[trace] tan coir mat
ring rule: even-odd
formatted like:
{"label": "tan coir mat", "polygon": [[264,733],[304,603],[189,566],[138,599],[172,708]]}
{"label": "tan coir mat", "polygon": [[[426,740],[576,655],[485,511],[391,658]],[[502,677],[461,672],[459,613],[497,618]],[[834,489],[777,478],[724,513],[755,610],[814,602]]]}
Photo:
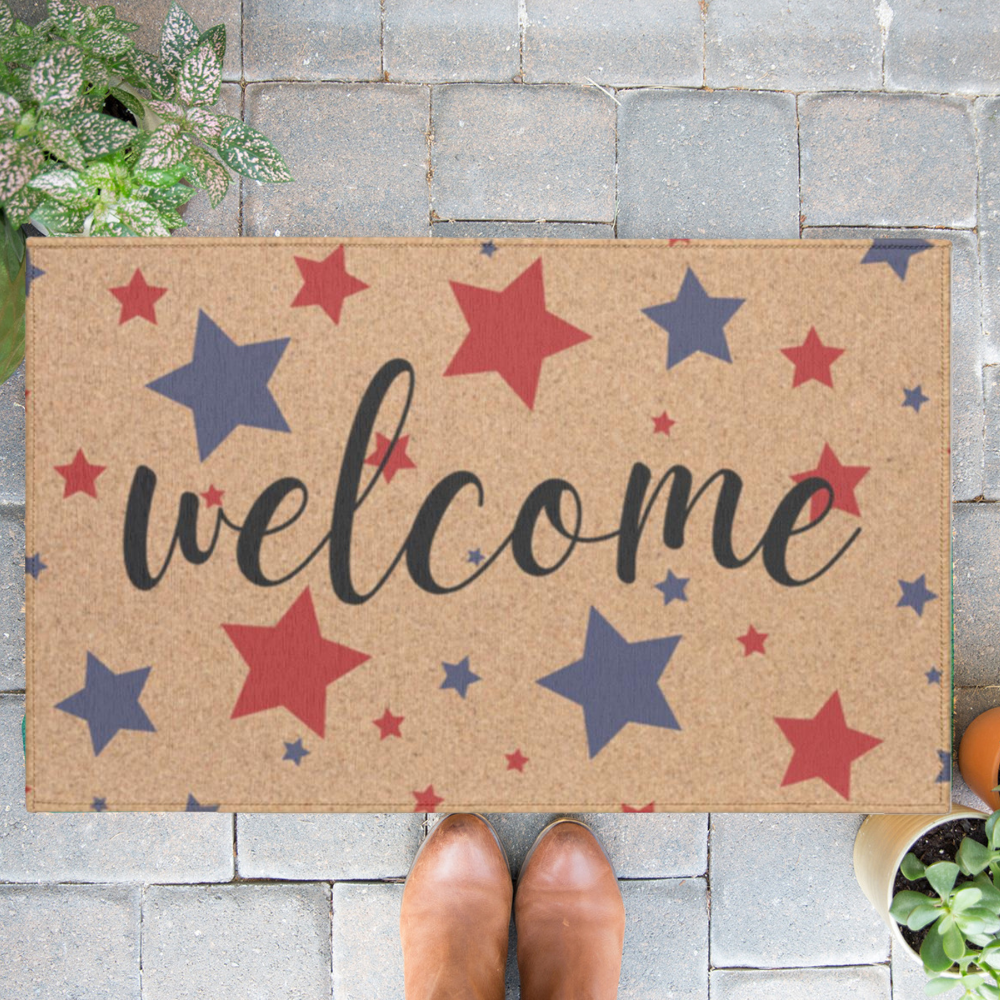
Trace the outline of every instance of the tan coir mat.
{"label": "tan coir mat", "polygon": [[943,241],[480,240],[415,238],[29,239],[27,349],[27,806],[29,810],[412,811],[945,811],[950,795],[949,342],[950,243]]}

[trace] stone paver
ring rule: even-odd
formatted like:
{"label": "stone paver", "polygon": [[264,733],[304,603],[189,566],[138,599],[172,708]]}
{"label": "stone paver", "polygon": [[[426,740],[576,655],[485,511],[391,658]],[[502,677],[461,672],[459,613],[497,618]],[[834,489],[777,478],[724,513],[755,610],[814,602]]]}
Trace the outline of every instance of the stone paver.
{"label": "stone paver", "polygon": [[404,997],[403,957],[399,931],[400,909],[404,885],[400,883],[367,884],[335,883],[332,889],[333,929],[332,971],[333,977],[333,996],[338,1000],[369,1000],[374,997]]}
{"label": "stone paver", "polygon": [[45,886],[0,885],[0,1000],[83,1000],[140,1000],[140,891],[138,887],[61,885]]}
{"label": "stone paver", "polygon": [[618,132],[618,179],[619,207],[617,231],[619,238],[798,238],[798,178],[794,98],[793,94],[642,89],[619,93]]}
{"label": "stone paver", "polygon": [[427,87],[387,84],[253,84],[246,87],[245,122],[264,132],[281,151],[295,182],[282,184],[244,183],[243,229],[248,236],[424,236],[428,235],[427,137],[430,92]]}
{"label": "stone paver", "polygon": [[997,631],[997,596],[1000,589],[1000,505],[989,503],[969,503],[952,505],[952,544],[954,607],[953,619],[954,637],[954,669],[956,686],[997,683],[997,657],[1000,652],[1000,638]]}
{"label": "stone paver", "polygon": [[[888,967],[880,965],[834,968],[770,970],[714,970],[711,975],[711,1000],[800,1000],[804,997],[814,1000],[841,1000],[847,996],[857,1000],[890,1000],[890,975]],[[894,992],[892,1000],[902,1000]]]}
{"label": "stone paver", "polygon": [[142,964],[143,1000],[230,1000],[234,997],[258,997],[270,1000],[327,1000],[330,996],[331,944],[330,887],[322,882],[277,885],[243,884],[205,888],[156,885],[145,890],[142,907]]}
{"label": "stone paver", "polygon": [[966,229],[976,224],[976,173],[975,140],[970,102],[960,98],[905,94],[879,95],[875,94],[805,94],[798,99],[800,142],[802,212],[804,225],[941,226]]}
{"label": "stone paver", "polygon": [[100,882],[203,882],[228,880],[233,877],[232,822],[230,814],[134,813],[106,811],[89,813],[27,813],[24,804],[25,771],[21,731],[24,696],[0,695],[0,881],[23,882],[89,881]]}
{"label": "stone paver", "polygon": [[951,369],[950,384],[951,400],[952,498],[958,500],[973,499],[983,493],[984,410],[982,378],[982,367],[985,357],[979,304],[980,285],[975,232],[956,230],[926,229],[817,228],[803,229],[803,238],[862,239],[887,238],[941,240],[951,240]]}
{"label": "stone paver", "polygon": [[513,84],[451,84],[432,87],[432,164],[431,207],[441,219],[553,220],[610,222],[614,219],[615,104],[596,88],[552,85],[527,88]]}
{"label": "stone paver", "polygon": [[[970,722],[982,713],[1000,705],[1000,686],[996,685],[1000,678],[995,673],[991,685],[979,687],[956,687],[954,693],[953,736],[953,774],[958,775],[958,752],[962,737]],[[993,811],[978,796],[965,786],[968,796],[967,803],[970,807],[989,812]]]}
{"label": "stone paver", "polygon": [[750,4],[736,0],[710,0],[705,21],[705,70],[707,87],[739,87],[797,91],[851,89],[863,90],[880,89],[882,68],[882,39],[875,6],[870,0],[842,0],[834,5],[816,0],[789,4],[786,0],[756,0]]}
{"label": "stone paver", "polygon": [[892,1000],[927,1000],[927,995],[923,987],[930,977],[923,970],[923,965],[894,944],[892,950],[891,970],[892,984]]}
{"label": "stone paver", "polygon": [[641,86],[648,85],[694,87],[702,86],[703,26],[699,5],[693,0],[660,0],[656,3],[623,3],[618,0],[525,0],[524,82],[566,82],[586,83],[588,77],[597,84],[615,86]]}
{"label": "stone paver", "polygon": [[983,488],[979,493],[986,499],[994,500],[1000,497],[1000,365],[989,364],[981,368],[983,380],[985,420],[984,443],[984,461]]}
{"label": "stone paver", "polygon": [[711,952],[713,967],[785,968],[883,962],[889,958],[889,932],[858,885],[853,873],[853,844],[862,816],[809,814],[712,814],[710,883],[712,887]]}
{"label": "stone paver", "polygon": [[384,68],[391,81],[415,81],[425,83],[452,81],[511,81],[520,71],[520,38],[517,0],[385,0],[384,47]]}
{"label": "stone paver", "polygon": [[237,868],[240,877],[315,880],[372,879],[406,877],[420,843],[424,817],[423,813],[296,814],[262,813],[239,815],[237,819]]}
{"label": "stone paver", "polygon": [[18,690],[24,688],[25,622],[25,588],[30,579],[25,575],[25,530],[21,507],[0,506],[0,690]]}
{"label": "stone paver", "polygon": [[247,80],[276,79],[302,80],[329,79],[355,81],[381,80],[381,12],[379,0],[338,0],[337,4],[322,0],[296,0],[295,4],[278,0],[243,0],[244,18],[244,73]]}
{"label": "stone paver", "polygon": [[483,239],[506,238],[562,239],[567,238],[598,239],[614,239],[614,227],[610,224],[588,223],[554,223],[479,221],[434,222],[430,235],[444,237],[474,237]]}
{"label": "stone paver", "polygon": [[1000,114],[1000,98],[978,98],[975,103],[980,171],[979,180],[979,228],[983,294],[983,327],[987,341],[986,349],[991,353],[990,362],[1000,363]]}
{"label": "stone paver", "polygon": [[975,0],[949,0],[948,4],[933,0],[893,0],[891,21],[886,39],[885,60],[886,88],[890,89],[961,93],[994,93],[1000,90],[1000,7]]}
{"label": "stone paver", "polygon": [[7,504],[23,505],[25,500],[25,365],[23,360],[17,370],[0,387],[0,506]]}

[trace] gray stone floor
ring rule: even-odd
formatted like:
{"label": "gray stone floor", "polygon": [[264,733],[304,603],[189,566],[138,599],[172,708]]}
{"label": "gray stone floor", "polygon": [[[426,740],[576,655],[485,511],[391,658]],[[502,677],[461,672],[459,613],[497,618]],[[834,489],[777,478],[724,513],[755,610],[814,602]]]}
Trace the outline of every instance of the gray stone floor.
{"label": "gray stone floor", "polygon": [[[189,0],[186,6],[202,28],[221,20],[228,28],[223,105],[275,139],[298,182],[289,186],[235,185],[216,212],[200,192],[188,207],[186,235],[367,235],[816,238],[910,234],[953,240],[953,507],[956,741],[973,715],[1000,702],[1000,645],[994,622],[1000,597],[1000,6],[973,0],[800,0],[253,0]],[[0,1000],[193,997],[344,998],[403,997],[398,917],[403,878],[435,815],[26,814],[23,806],[24,424],[23,370],[0,389]],[[748,1000],[808,997],[913,1000],[924,995],[920,968],[890,952],[890,937],[854,882],[851,858],[857,815],[662,815],[590,816],[621,877],[628,918],[620,997]],[[118,14],[142,23],[137,44],[154,50],[169,0],[119,0]],[[517,869],[545,814],[493,816]],[[14,12],[34,22],[45,6],[38,0],[12,0]],[[517,997],[513,926],[507,995]],[[978,803],[956,776],[955,799]]]}

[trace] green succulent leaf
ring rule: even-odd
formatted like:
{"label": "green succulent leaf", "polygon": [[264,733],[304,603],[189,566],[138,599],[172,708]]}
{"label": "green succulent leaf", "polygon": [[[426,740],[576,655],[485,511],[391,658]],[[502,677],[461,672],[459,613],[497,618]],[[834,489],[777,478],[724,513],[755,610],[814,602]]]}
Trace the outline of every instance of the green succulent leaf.
{"label": "green succulent leaf", "polygon": [[936,928],[932,928],[926,935],[920,949],[920,957],[926,970],[930,972],[943,972],[949,969],[953,963],[944,950],[942,934],[938,933]]}
{"label": "green succulent leaf", "polygon": [[924,876],[939,895],[944,898],[949,895],[954,885],[960,870],[958,865],[952,862],[942,861],[931,865],[926,868]]}
{"label": "green succulent leaf", "polygon": [[225,25],[220,23],[208,29],[200,35],[199,43],[207,41],[211,44],[216,54],[220,67],[223,63],[226,49],[226,30]]}
{"label": "green succulent leaf", "polygon": [[11,196],[4,204],[4,209],[11,224],[16,227],[24,224],[29,221],[34,210],[44,198],[44,193],[29,187],[25,185]]}
{"label": "green succulent leaf", "polygon": [[182,133],[179,124],[174,122],[165,122],[151,134],[136,164],[136,168],[169,168],[181,162],[185,157],[190,147],[190,141]]}
{"label": "green succulent leaf", "polygon": [[911,890],[902,890],[895,895],[890,906],[890,913],[897,921],[904,922],[912,911],[917,907],[932,904],[932,899],[923,893]]}
{"label": "green succulent leaf", "polygon": [[88,206],[73,206],[59,203],[47,198],[37,207],[32,215],[32,221],[39,221],[51,235],[74,235],[82,232],[84,221],[88,212]]}
{"label": "green succulent leaf", "polygon": [[36,176],[29,182],[30,186],[44,193],[58,202],[71,206],[82,206],[89,205],[93,198],[93,191],[82,174],[72,169],[55,168]]}
{"label": "green succulent leaf", "polygon": [[30,76],[30,86],[32,94],[39,101],[41,109],[64,109],[73,107],[83,83],[83,55],[80,50],[71,46],[65,45],[57,48],[44,57],[32,68]]}
{"label": "green succulent leaf", "polygon": [[0,0],[0,32],[6,33],[11,31],[13,27],[14,21],[13,15],[6,0]]}
{"label": "green succulent leaf", "polygon": [[0,93],[0,125],[11,123],[15,123],[20,120],[21,112],[21,107],[18,101],[11,95],[4,93]]}
{"label": "green succulent leaf", "polygon": [[222,127],[216,115],[201,107],[191,107],[187,109],[186,120],[190,130],[195,136],[210,145],[217,147],[221,138]]}
{"label": "green succulent leaf", "polygon": [[226,194],[230,180],[230,175],[225,166],[209,153],[197,146],[192,146],[189,151],[188,158],[193,168],[193,181],[207,192],[211,207],[215,208],[221,203]]}
{"label": "green succulent leaf", "polygon": [[174,0],[169,10],[161,32],[161,60],[165,69],[174,76],[178,73],[189,51],[197,45],[201,34],[189,14]]}
{"label": "green succulent leaf", "polygon": [[957,853],[957,860],[964,874],[971,875],[976,875],[985,870],[993,858],[993,852],[986,846],[968,837],[964,837]]}
{"label": "green succulent leaf", "polygon": [[935,996],[940,995],[954,989],[961,984],[958,979],[947,977],[936,977],[926,982],[924,988],[926,995],[931,996]]}
{"label": "green succulent leaf", "polygon": [[106,154],[123,147],[137,136],[137,129],[129,123],[103,113],[79,110],[64,116],[64,120],[69,120],[78,136],[85,155],[88,159]]}
{"label": "green succulent leaf", "polygon": [[982,892],[980,888],[974,885],[967,885],[956,890],[951,900],[951,908],[953,912],[960,912],[974,907],[982,901]]}
{"label": "green succulent leaf", "polygon": [[170,236],[169,231],[156,209],[147,202],[139,199],[127,199],[116,202],[116,209],[124,223],[134,230],[138,235],[151,236]]}
{"label": "green succulent leaf", "polygon": [[945,953],[952,961],[956,961],[965,955],[965,941],[963,935],[956,926],[952,925],[942,934],[943,949]]}
{"label": "green succulent leaf", "polygon": [[86,155],[85,150],[72,130],[58,123],[49,121],[39,128],[38,135],[42,149],[52,156],[64,162],[75,169],[83,170]]}
{"label": "green succulent leaf", "polygon": [[[930,905],[921,905],[913,909],[906,919],[905,923],[908,928],[915,931],[923,928],[932,923],[942,916],[941,908]],[[924,900],[928,900],[927,896]]]}
{"label": "green succulent leaf", "polygon": [[75,0],[48,0],[48,16],[57,26],[65,31],[76,32],[84,32],[88,26],[88,21],[85,6]]}
{"label": "green succulent leaf", "polygon": [[900,870],[907,880],[914,881],[923,877],[927,867],[918,859],[914,853],[911,852],[906,854],[900,866]]}
{"label": "green succulent leaf", "polygon": [[179,97],[189,105],[213,105],[218,99],[221,82],[221,63],[210,40],[203,40],[186,57],[178,77],[177,92]]}
{"label": "green succulent leaf", "polygon": [[293,179],[281,155],[265,136],[257,130],[229,116],[219,116],[225,121],[219,143],[219,155],[226,164],[239,173],[260,181],[273,182],[285,182]]}
{"label": "green succulent leaf", "polygon": [[0,143],[0,203],[5,203],[30,180],[41,166],[44,158],[43,153],[28,142],[11,139],[2,139]]}
{"label": "green succulent leaf", "polygon": [[997,810],[988,817],[985,823],[985,832],[988,842],[993,849],[1000,848],[1000,830],[997,825],[1000,818],[1000,810]]}
{"label": "green succulent leaf", "polygon": [[966,936],[974,935],[991,934],[1000,930],[1000,917],[988,908],[975,906],[955,914],[956,920]]}

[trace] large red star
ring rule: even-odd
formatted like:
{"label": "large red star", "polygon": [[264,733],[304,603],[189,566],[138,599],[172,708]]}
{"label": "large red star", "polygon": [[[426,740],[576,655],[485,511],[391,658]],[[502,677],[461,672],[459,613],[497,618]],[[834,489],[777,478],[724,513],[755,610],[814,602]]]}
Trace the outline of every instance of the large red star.
{"label": "large red star", "polygon": [[122,306],[119,321],[120,326],[132,318],[139,316],[155,324],[156,322],[154,303],[166,293],[167,287],[148,286],[140,269],[137,267],[128,285],[109,288],[109,291],[118,299]]}
{"label": "large red star", "polygon": [[380,728],[380,741],[391,735],[401,738],[400,725],[405,717],[401,716],[394,716],[387,706],[384,713],[380,718],[373,720],[374,724]]}
{"label": "large red star", "polygon": [[[406,450],[409,440],[409,435],[398,438],[385,466],[382,471],[382,475],[387,483],[391,483],[394,476],[400,469],[417,469],[416,465],[407,454]],[[364,464],[378,466],[383,461],[390,446],[391,440],[380,433],[376,432],[376,450],[364,460]]]}
{"label": "large red star", "polygon": [[838,691],[835,691],[813,719],[774,717],[775,721],[794,748],[794,752],[780,787],[819,777],[846,799],[850,798],[850,763],[880,744],[882,740],[847,727]]}
{"label": "large red star", "polygon": [[369,287],[367,284],[346,272],[344,246],[342,245],[320,262],[306,258],[293,256],[305,282],[291,303],[292,307],[319,305],[338,326],[343,302],[345,298]]}
{"label": "large red star", "polygon": [[751,624],[746,632],[743,636],[737,637],[739,642],[744,645],[745,655],[747,657],[756,652],[766,655],[766,651],[764,647],[764,643],[768,636],[768,633],[759,633]]}
{"label": "large red star", "polygon": [[660,416],[651,417],[654,423],[654,433],[662,433],[669,437],[671,427],[677,422],[670,418],[665,410]]}
{"label": "large red star", "polygon": [[55,470],[65,479],[64,498],[71,496],[78,492],[85,493],[97,499],[96,484],[96,479],[107,467],[87,463],[82,447],[77,452],[72,462],[67,464],[54,466]]}
{"label": "large red star", "polygon": [[321,637],[310,589],[306,588],[274,627],[233,624],[221,625],[250,669],[231,716],[235,718],[280,706],[286,708],[322,738],[325,727],[327,686],[370,658],[366,654]]}
{"label": "large red star", "polygon": [[530,759],[521,754],[520,748],[517,748],[514,753],[504,755],[508,762],[507,770],[515,769],[523,773],[524,765]]}
{"label": "large red star", "polygon": [[212,484],[207,491],[200,494],[206,503],[206,507],[210,508],[214,506],[221,506],[222,498],[225,491],[219,490]]}
{"label": "large red star", "polygon": [[451,286],[471,330],[443,374],[449,376],[496,371],[529,408],[533,409],[543,361],[548,357],[590,339],[590,335],[549,312],[545,308],[541,258],[540,257],[501,292],[451,281]]}
{"label": "large red star", "polygon": [[[871,467],[842,465],[829,445],[825,443],[818,465],[815,469],[790,476],[797,484],[811,477],[817,476],[828,481],[833,489],[832,509],[838,509],[857,516],[861,516],[854,494],[854,489]],[[824,489],[814,494],[811,499],[810,521],[816,520],[827,503],[828,495]]]}
{"label": "large red star", "polygon": [[432,785],[428,785],[425,790],[412,792],[416,800],[416,804],[414,808],[414,812],[421,811],[434,812],[437,805],[441,803],[444,799],[436,795]]}
{"label": "large red star", "polygon": [[641,808],[635,808],[630,806],[625,803],[622,803],[622,811],[629,813],[650,813],[654,812],[655,802],[651,801]]}
{"label": "large red star", "polygon": [[832,363],[844,353],[844,349],[823,346],[814,327],[810,327],[804,343],[797,347],[784,348],[780,350],[795,366],[792,388],[797,387],[810,380],[816,380],[832,388],[833,384],[830,370]]}

